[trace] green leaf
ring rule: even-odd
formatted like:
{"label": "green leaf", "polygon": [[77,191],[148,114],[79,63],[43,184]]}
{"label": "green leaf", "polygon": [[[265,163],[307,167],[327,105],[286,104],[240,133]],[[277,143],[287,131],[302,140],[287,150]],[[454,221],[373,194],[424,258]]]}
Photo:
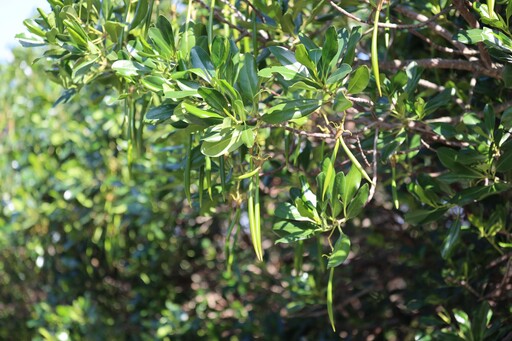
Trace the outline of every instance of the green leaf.
{"label": "green leaf", "polygon": [[274,73],[276,73],[282,76],[285,80],[302,79],[306,79],[306,78],[302,76],[296,71],[295,71],[283,66],[274,66],[262,69],[258,72],[259,77],[268,78],[272,77]]}
{"label": "green leaf", "polygon": [[325,84],[329,84],[329,85],[337,83],[344,79],[352,70],[351,66],[347,64],[341,64],[338,69],[333,72],[327,79]]}
{"label": "green leaf", "polygon": [[163,84],[168,84],[165,78],[158,76],[148,75],[150,76],[146,76],[141,79],[141,84],[148,89],[155,92],[163,91]]}
{"label": "green leaf", "polygon": [[344,93],[342,92],[344,91],[339,91],[336,95],[334,102],[334,107],[333,107],[336,112],[342,112],[352,107],[353,105],[352,101],[346,98]]}
{"label": "green leaf", "polygon": [[263,121],[269,123],[276,124],[284,122],[293,119],[297,119],[306,116],[310,114],[319,108],[322,104],[322,100],[306,99],[302,99],[298,100],[294,100],[278,104],[268,110],[267,114],[262,116]]}
{"label": "green leaf", "polygon": [[238,83],[241,94],[243,98],[247,102],[252,104],[256,95],[258,94],[259,90],[259,81],[254,58],[252,54],[246,53],[244,56],[243,65],[240,71],[238,78]]}
{"label": "green leaf", "polygon": [[159,29],[155,27],[151,27],[148,31],[148,36],[154,44],[155,48],[159,55],[168,60],[170,59],[173,54],[173,49],[169,43],[167,42],[162,33]]}
{"label": "green leaf", "polygon": [[163,38],[166,43],[175,54],[175,40],[173,31],[172,26],[168,19],[165,17],[161,15],[159,15],[159,16],[156,23],[156,27],[160,30],[162,38]]}
{"label": "green leaf", "polygon": [[241,137],[241,141],[245,144],[247,148],[250,148],[254,146],[255,140],[254,132],[252,128],[248,128],[243,130],[242,129]]}
{"label": "green leaf", "polygon": [[301,215],[297,208],[293,205],[287,202],[283,203],[279,203],[274,213],[275,216],[279,218],[300,221],[307,221],[311,222],[313,221],[309,218],[302,215]]}
{"label": "green leaf", "polygon": [[367,86],[369,82],[370,76],[370,71],[366,65],[362,65],[357,69],[351,77],[348,84],[347,92],[351,94],[357,94],[363,91]]}
{"label": "green leaf", "polygon": [[203,70],[208,76],[209,81],[215,76],[215,68],[208,55],[202,48],[198,46],[194,46],[190,52],[191,63],[193,67]]}
{"label": "green leaf", "polygon": [[454,197],[450,199],[450,203],[456,204],[460,206],[463,206],[471,203],[480,201],[488,197],[505,191],[510,189],[512,185],[501,183],[496,183],[489,186],[484,185],[467,188],[457,193]]}
{"label": "green leaf", "polygon": [[410,223],[413,224],[427,223],[438,219],[446,213],[448,210],[448,208],[440,208],[431,210],[417,209],[413,209],[405,214],[405,220]]}
{"label": "green leaf", "polygon": [[295,221],[288,220],[276,222],[273,227],[273,231],[281,238],[276,241],[276,243],[290,243],[310,238],[310,237],[314,236],[317,225],[309,222],[301,221]]}
{"label": "green leaf", "polygon": [[461,226],[461,222],[459,218],[457,218],[453,223],[448,234],[443,243],[441,253],[442,257],[445,259],[449,258],[452,253],[454,248],[457,244],[460,238]]}
{"label": "green leaf", "polygon": [[207,141],[203,141],[201,148],[201,152],[205,155],[212,157],[218,157],[231,152],[241,146],[242,142],[240,138],[241,131],[238,127],[234,129],[230,129],[222,134],[220,140],[211,142]]}
{"label": "green leaf", "polygon": [[406,71],[407,79],[407,83],[405,86],[404,91],[407,95],[408,98],[412,98],[412,96],[416,88],[421,77],[421,76],[423,69],[419,68],[416,62],[412,62],[407,66]]}
{"label": "green leaf", "polygon": [[165,98],[177,100],[178,99],[192,97],[198,94],[198,90],[164,90],[164,94]]}
{"label": "green leaf", "polygon": [[343,190],[342,199],[345,209],[347,208],[354,195],[357,191],[359,187],[361,182],[362,176],[361,172],[353,164],[345,178],[345,186]]}
{"label": "green leaf", "polygon": [[351,31],[348,43],[343,57],[342,62],[348,64],[348,65],[352,65],[355,57],[355,53],[357,45],[360,42],[362,34],[362,27],[360,26],[354,26]]}
{"label": "green leaf", "polygon": [[424,116],[426,116],[432,113],[438,109],[444,107],[446,107],[453,99],[455,95],[455,89],[453,88],[447,88],[441,92],[433,98],[427,101],[424,108]]}
{"label": "green leaf", "polygon": [[494,136],[495,123],[495,119],[496,119],[494,110],[491,105],[487,104],[486,104],[484,108],[484,126],[487,133],[491,138]]}
{"label": "green leaf", "polygon": [[324,201],[326,192],[330,194],[332,193],[336,173],[335,172],[334,166],[331,160],[328,157],[324,159],[322,167],[322,171],[325,175],[325,181],[323,185],[322,198]]}
{"label": "green leaf", "polygon": [[195,124],[203,126],[209,126],[213,125],[218,124],[225,118],[214,112],[209,111],[198,108],[197,106],[190,103],[185,102],[181,102],[177,107],[174,112],[178,119],[184,121],[188,123]]}
{"label": "green leaf", "polygon": [[[507,63],[508,64],[505,64],[503,72],[503,78],[505,86],[506,87],[510,89],[511,87],[512,89],[512,65]],[[512,1],[511,2],[512,4]]]}
{"label": "green leaf", "polygon": [[345,234],[341,234],[334,246],[334,248],[329,258],[327,267],[332,268],[336,267],[342,264],[347,258],[349,254],[350,250],[351,243],[349,238]]}
{"label": "green leaf", "polygon": [[511,170],[512,170],[512,150],[508,150],[510,151],[503,152],[496,164],[496,170],[499,172],[507,172]]}
{"label": "green leaf", "polygon": [[295,53],[296,60],[303,65],[306,66],[311,73],[314,74],[316,73],[316,65],[312,60],[310,57],[306,48],[303,44],[299,44],[296,48]]}
{"label": "green leaf", "polygon": [[144,120],[146,122],[152,124],[160,124],[172,117],[174,110],[177,106],[174,104],[162,104],[162,105],[155,107],[151,108],[146,114]]}
{"label": "green leaf", "polygon": [[130,25],[130,30],[137,28],[140,24],[144,22],[149,11],[149,8],[147,0],[142,0],[137,2],[137,6],[136,8],[134,17]]}
{"label": "green leaf", "polygon": [[359,190],[354,198],[349,205],[347,211],[346,219],[351,219],[359,215],[364,207],[368,199],[369,193],[369,186],[366,182]]}
{"label": "green leaf", "polygon": [[475,44],[484,40],[482,33],[482,29],[472,29],[468,30],[459,32],[454,36],[455,40],[465,44]]}
{"label": "green leaf", "polygon": [[219,113],[223,115],[225,110],[229,110],[229,105],[227,101],[223,95],[218,91],[211,88],[201,87],[198,89],[198,93],[212,109]]}
{"label": "green leaf", "polygon": [[268,48],[271,52],[277,59],[280,63],[282,65],[288,69],[295,72],[307,77],[308,73],[305,67],[300,63],[296,59],[294,54],[290,51],[283,47],[272,46]]}
{"label": "green leaf", "polygon": [[29,47],[27,48],[34,47],[38,47],[47,45],[47,44],[44,39],[34,34],[28,33],[20,33],[15,35],[15,37],[23,47]]}
{"label": "green leaf", "polygon": [[330,71],[330,65],[332,60],[336,57],[338,50],[338,44],[337,33],[335,28],[331,26],[327,30],[325,34],[325,38],[324,43],[322,47],[322,55],[320,61],[320,71],[322,79],[326,78]]}
{"label": "green leaf", "polygon": [[345,186],[345,175],[344,173],[340,171],[340,172],[336,174],[334,187],[333,188],[333,193],[331,199],[331,207],[333,211],[333,216],[337,217],[341,212],[342,208],[343,208],[340,200],[344,190]]}
{"label": "green leaf", "polygon": [[211,59],[214,65],[218,68],[226,63],[228,59],[229,53],[229,42],[227,38],[218,35],[213,38],[211,53]]}
{"label": "green leaf", "polygon": [[112,69],[117,73],[122,76],[128,77],[135,76],[147,73],[149,73],[150,69],[139,63],[134,61],[126,60],[117,60],[112,65]]}

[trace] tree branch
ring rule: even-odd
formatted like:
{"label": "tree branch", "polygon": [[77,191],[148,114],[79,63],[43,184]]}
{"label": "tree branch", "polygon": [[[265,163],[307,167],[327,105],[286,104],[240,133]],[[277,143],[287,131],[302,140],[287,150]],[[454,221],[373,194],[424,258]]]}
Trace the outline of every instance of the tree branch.
{"label": "tree branch", "polygon": [[502,79],[503,71],[503,66],[500,64],[494,63],[491,69],[488,69],[473,61],[432,58],[430,59],[408,60],[394,60],[380,63],[381,68],[385,70],[392,70],[404,68],[413,61],[417,63],[419,67],[441,69],[447,69],[469,71],[497,79]]}

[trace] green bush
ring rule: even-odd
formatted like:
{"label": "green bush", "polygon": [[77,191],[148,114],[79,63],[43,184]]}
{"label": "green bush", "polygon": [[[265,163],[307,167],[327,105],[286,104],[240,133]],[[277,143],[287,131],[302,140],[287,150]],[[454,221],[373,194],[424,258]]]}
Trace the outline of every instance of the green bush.
{"label": "green bush", "polygon": [[512,1],[477,3],[434,1],[385,2],[281,1],[163,3],[152,1],[91,1],[50,0],[51,11],[25,21],[29,32],[17,36],[23,46],[45,46],[45,50],[16,51],[15,63],[1,66],[1,76],[10,84],[0,92],[5,108],[0,120],[3,141],[0,152],[2,184],[1,245],[0,336],[4,338],[56,340],[95,339],[269,339],[500,340],[511,336],[511,282],[510,179],[512,174],[510,85],[512,45],[509,24]]}

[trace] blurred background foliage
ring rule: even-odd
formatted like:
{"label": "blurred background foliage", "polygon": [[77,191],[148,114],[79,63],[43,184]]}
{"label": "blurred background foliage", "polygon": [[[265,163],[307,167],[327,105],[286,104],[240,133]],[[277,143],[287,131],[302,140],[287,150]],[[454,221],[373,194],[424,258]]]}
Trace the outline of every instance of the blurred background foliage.
{"label": "blurred background foliage", "polygon": [[[263,179],[270,192],[262,198],[264,208],[263,231],[264,262],[255,262],[245,213],[242,217],[233,247],[224,245],[235,212],[218,197],[190,207],[185,199],[183,171],[188,136],[170,126],[144,127],[144,152],[132,160],[125,132],[124,107],[109,96],[109,82],[86,85],[67,103],[54,104],[61,95],[61,87],[49,82],[44,61],[31,65],[39,51],[16,49],[13,63],[0,65],[0,75],[5,86],[0,87],[0,101],[4,107],[0,115],[0,202],[0,339],[69,340],[254,340],[333,340],[341,338],[352,340],[506,340],[512,337],[510,266],[510,190],[464,204],[468,218],[460,222],[457,237],[447,229],[459,223],[458,207],[427,222],[404,220],[404,214],[426,207],[414,200],[419,190],[406,189],[410,174],[422,182],[422,170],[437,170],[442,167],[433,151],[423,149],[414,161],[402,165],[399,197],[403,210],[394,210],[389,190],[390,163],[381,169],[384,182],[362,214],[345,225],[343,232],[351,237],[352,248],[348,261],[335,272],[334,284],[337,333],[332,332],[325,307],[326,269],[317,261],[327,247],[314,239],[298,244],[305,258],[299,259],[291,245],[275,245],[268,211],[272,211],[276,202],[285,201],[287,187],[294,176],[285,170]],[[397,56],[412,58],[428,56],[428,48],[411,49],[405,46],[419,46],[423,43],[404,32],[396,36]],[[478,109],[494,95],[485,85],[495,80],[485,79],[474,90]],[[266,145],[280,145],[281,134],[268,134]],[[440,74],[426,70],[447,86],[453,74]],[[456,87],[462,92],[468,87],[468,78],[458,75]],[[456,238],[458,242],[447,252],[445,239]],[[505,98],[509,90],[500,89],[499,96]]]}

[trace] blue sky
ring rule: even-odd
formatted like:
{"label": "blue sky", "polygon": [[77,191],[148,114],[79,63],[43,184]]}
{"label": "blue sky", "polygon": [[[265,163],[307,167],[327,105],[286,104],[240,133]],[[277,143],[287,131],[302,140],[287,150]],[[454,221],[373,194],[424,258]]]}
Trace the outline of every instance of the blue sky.
{"label": "blue sky", "polygon": [[36,8],[40,7],[48,11],[49,9],[49,5],[46,0],[0,0],[0,61],[7,61],[11,59],[11,55],[10,51],[14,46],[18,46],[19,44],[14,37],[18,33],[26,31],[23,24],[23,20],[32,16],[36,13]]}

